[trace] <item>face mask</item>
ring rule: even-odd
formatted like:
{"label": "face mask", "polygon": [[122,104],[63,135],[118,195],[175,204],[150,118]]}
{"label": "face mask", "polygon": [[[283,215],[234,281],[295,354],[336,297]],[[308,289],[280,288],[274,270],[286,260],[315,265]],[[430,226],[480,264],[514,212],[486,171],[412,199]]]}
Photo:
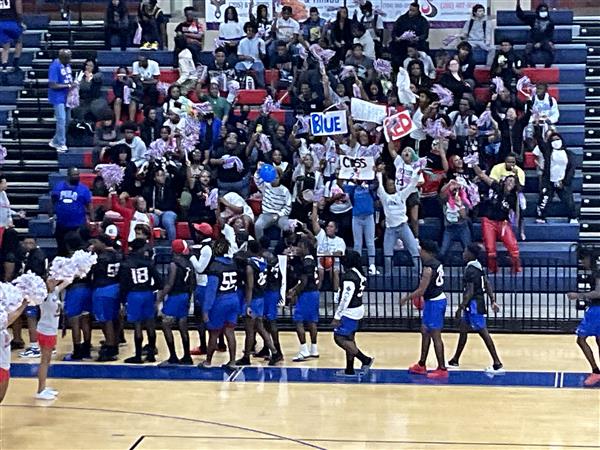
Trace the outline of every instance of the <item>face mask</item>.
{"label": "face mask", "polygon": [[562,148],[563,144],[562,140],[558,139],[559,140],[553,140],[551,143],[552,148],[557,150]]}
{"label": "face mask", "polygon": [[547,18],[548,16],[548,12],[546,11],[540,11],[539,13],[539,17],[542,18]]}

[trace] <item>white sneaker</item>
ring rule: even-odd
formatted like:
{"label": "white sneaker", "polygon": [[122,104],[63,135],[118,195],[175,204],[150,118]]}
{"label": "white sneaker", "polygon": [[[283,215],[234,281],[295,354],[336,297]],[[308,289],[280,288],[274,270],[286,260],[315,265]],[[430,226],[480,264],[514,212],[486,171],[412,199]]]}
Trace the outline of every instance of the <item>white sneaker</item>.
{"label": "white sneaker", "polygon": [[59,391],[51,387],[48,387],[48,386],[43,390],[48,392],[55,396],[57,396],[59,395]]}
{"label": "white sneaker", "polygon": [[572,224],[579,224],[579,223],[578,219],[571,219],[569,223]]}
{"label": "white sneaker", "polygon": [[369,275],[380,275],[380,272],[379,272],[374,264],[373,264],[369,266],[369,270],[368,271]]}
{"label": "white sneaker", "polygon": [[66,145],[56,146],[55,148],[58,154],[59,153],[64,153],[68,151],[68,147]]}
{"label": "white sneaker", "polygon": [[23,351],[19,353],[19,357],[24,358],[39,358],[41,355],[41,351],[40,351],[39,347],[29,347]]}
{"label": "white sneaker", "polygon": [[310,351],[310,355],[308,355],[312,358],[319,358],[320,355],[319,354],[317,345],[313,344],[311,344]]}
{"label": "white sneaker", "polygon": [[501,375],[506,373],[506,371],[503,366],[498,369],[494,369],[493,366],[492,366],[485,368],[485,373],[490,374],[497,375]]}
{"label": "white sneaker", "polygon": [[48,144],[51,148],[54,148],[56,149],[60,146],[57,144],[55,144],[53,140],[50,140]]}
{"label": "white sneaker", "polygon": [[293,359],[292,361],[295,362],[302,362],[307,360],[311,355],[309,354],[305,354],[301,352],[299,352]]}
{"label": "white sneaker", "polygon": [[49,391],[48,389],[44,389],[42,392],[35,394],[35,398],[39,400],[44,400],[49,401],[56,400],[56,396]]}
{"label": "white sneaker", "polygon": [[544,224],[547,222],[545,221],[547,220],[538,218],[537,220],[536,218],[536,223],[539,224]]}

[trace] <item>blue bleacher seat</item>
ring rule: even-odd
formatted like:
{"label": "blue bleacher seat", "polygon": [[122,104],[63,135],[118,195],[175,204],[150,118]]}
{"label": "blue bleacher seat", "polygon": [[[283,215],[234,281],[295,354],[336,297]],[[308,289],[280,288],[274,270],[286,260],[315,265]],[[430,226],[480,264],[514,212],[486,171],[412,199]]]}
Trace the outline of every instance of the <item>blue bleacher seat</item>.
{"label": "blue bleacher seat", "polygon": [[143,51],[135,49],[136,50],[127,50],[126,52],[116,51],[108,51],[102,50],[97,52],[97,61],[99,66],[109,66],[114,67],[122,65],[131,66],[133,62],[138,60],[140,53],[157,62],[165,68],[173,66],[173,52],[169,51]]}
{"label": "blue bleacher seat", "polygon": [[26,25],[28,30],[47,30],[49,25],[50,19],[48,15],[33,15],[25,14],[24,17],[24,21]]}
{"label": "blue bleacher seat", "polygon": [[561,105],[559,108],[560,113],[560,117],[558,123],[560,125],[579,125],[584,123],[585,119],[585,104],[574,104],[572,105]]}
{"label": "blue bleacher seat", "polygon": [[[497,26],[524,25],[518,18],[515,10],[502,10],[497,12]],[[574,16],[573,11],[569,10],[558,10],[554,11],[550,11],[550,17],[556,25],[572,25]]]}
{"label": "blue bleacher seat", "polygon": [[558,125],[557,130],[561,135],[565,144],[569,147],[583,147],[585,140],[585,131],[583,125]]}
{"label": "blue bleacher seat", "polygon": [[567,84],[585,84],[586,68],[585,64],[561,64],[554,64],[553,67],[559,68],[559,82]]}
{"label": "blue bleacher seat", "polygon": [[35,47],[39,47],[41,43],[42,36],[42,32],[40,31],[36,31],[34,32],[27,32],[22,35],[23,44],[25,48]]}
{"label": "blue bleacher seat", "polygon": [[[564,64],[585,64],[587,59],[587,48],[585,44],[557,44],[555,47],[556,50],[555,55],[555,61]],[[486,64],[487,52],[476,47],[473,52],[475,63],[483,65]],[[525,47],[524,45],[516,45],[515,50],[521,54],[523,54]],[[541,64],[541,59],[537,60],[537,56],[534,56],[534,62],[537,64]]]}
{"label": "blue bleacher seat", "polygon": [[585,86],[581,85],[569,84],[558,84],[559,94],[559,103],[584,103],[586,94],[585,90]]}
{"label": "blue bleacher seat", "polygon": [[[535,170],[526,170],[526,177],[524,189],[524,192],[529,193],[539,193],[539,180],[535,173]],[[583,176],[581,170],[576,170],[575,174],[573,178],[572,183],[573,192],[581,192],[583,184]]]}
{"label": "blue bleacher seat", "polygon": [[[520,25],[508,26],[497,26],[494,35],[494,43],[499,44],[502,39],[510,39],[515,44],[525,44],[528,42],[530,33],[530,27],[521,23]],[[556,44],[564,44],[572,42],[572,27],[569,25],[556,25],[552,41]]]}

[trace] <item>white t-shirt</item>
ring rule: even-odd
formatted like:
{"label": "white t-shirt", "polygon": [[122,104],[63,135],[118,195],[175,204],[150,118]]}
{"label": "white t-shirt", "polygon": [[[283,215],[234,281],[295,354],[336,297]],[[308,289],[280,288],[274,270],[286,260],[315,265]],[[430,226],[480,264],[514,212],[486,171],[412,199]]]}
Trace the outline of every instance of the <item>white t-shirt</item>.
{"label": "white t-shirt", "polygon": [[564,179],[568,162],[568,157],[566,151],[561,149],[562,150],[553,150],[551,154],[550,177],[550,182],[555,183],[561,181]]}
{"label": "white t-shirt", "polygon": [[324,230],[322,228],[316,236],[317,246],[317,255],[320,256],[332,255],[336,252],[344,253],[346,249],[346,245],[344,240],[340,237],[336,236],[332,238],[328,237]]}
{"label": "white t-shirt", "polygon": [[135,226],[139,224],[143,224],[147,225],[150,229],[152,228],[149,217],[146,213],[142,213],[137,210],[133,215],[130,223],[130,227],[128,239],[128,242],[132,242],[135,238]]}
{"label": "white t-shirt", "polygon": [[46,299],[40,305],[40,319],[37,326],[37,332],[50,336],[56,335],[58,330],[60,315],[60,303],[58,295],[54,292],[48,295]]}
{"label": "white t-shirt", "polygon": [[221,23],[219,27],[219,39],[226,41],[233,40],[237,40],[241,39],[244,35],[243,26],[239,22],[235,22],[231,21],[226,23]]}
{"label": "white t-shirt", "polygon": [[545,163],[545,159],[543,154],[539,148],[539,146],[535,145],[537,146],[533,149],[532,153],[536,156],[538,164],[537,169],[538,173],[540,173],[543,171]]}
{"label": "white t-shirt", "polygon": [[260,53],[265,54],[266,52],[265,42],[260,38],[256,37],[253,39],[249,39],[246,37],[240,41],[238,48],[238,55],[253,57],[253,61],[241,61],[248,69],[252,66],[253,62],[260,62]]}
{"label": "white t-shirt", "polygon": [[254,221],[254,215],[252,209],[240,195],[234,192],[230,192],[223,196],[226,201],[239,208],[243,208],[243,215],[247,216]]}
{"label": "white t-shirt", "polygon": [[280,40],[287,43],[291,41],[295,34],[299,34],[300,30],[300,26],[298,22],[290,17],[287,21],[280,17],[278,18],[276,23],[277,27],[277,31],[276,36],[277,40]]}
{"label": "white t-shirt", "polygon": [[148,66],[145,68],[140,66],[139,60],[134,62],[132,68],[133,72],[133,75],[139,75],[142,80],[148,80],[157,76],[160,76],[160,68],[157,62],[152,60],[148,60]]}

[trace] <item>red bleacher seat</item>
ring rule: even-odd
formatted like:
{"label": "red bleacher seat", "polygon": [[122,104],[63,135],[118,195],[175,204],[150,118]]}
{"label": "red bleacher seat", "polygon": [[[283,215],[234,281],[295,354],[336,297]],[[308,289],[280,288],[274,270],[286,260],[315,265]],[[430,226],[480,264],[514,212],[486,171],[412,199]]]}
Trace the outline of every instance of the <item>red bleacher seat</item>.
{"label": "red bleacher seat", "polygon": [[536,168],[535,159],[535,155],[531,152],[525,152],[524,157],[524,168],[527,169],[534,169]]}
{"label": "red bleacher seat", "polygon": [[191,237],[189,227],[187,222],[177,222],[176,225],[176,235],[178,239],[191,239]]}
{"label": "red bleacher seat", "polygon": [[490,80],[490,72],[489,68],[485,67],[486,68],[476,68],[474,71],[474,75],[475,79],[478,84],[489,84]]}
{"label": "red bleacher seat", "polygon": [[476,101],[482,103],[488,103],[491,99],[491,92],[489,88],[487,87],[479,87],[474,89],[474,96]]}
{"label": "red bleacher seat", "polygon": [[80,182],[82,183],[89,188],[91,188],[94,180],[96,177],[98,175],[92,172],[86,172],[84,173],[80,173]]}
{"label": "red bleacher seat", "polygon": [[270,69],[272,70],[266,70],[265,73],[265,80],[266,84],[270,84],[274,81],[278,81],[280,76],[279,75],[279,71],[275,69]]}
{"label": "red bleacher seat", "polygon": [[[285,113],[287,113],[283,110],[276,110],[271,113],[270,116],[278,122],[284,124],[285,124]],[[254,109],[249,111],[248,115],[248,119],[251,120],[255,120],[259,117],[260,113],[260,110],[256,109]],[[237,114],[241,114],[239,110],[237,110]]]}
{"label": "red bleacher seat", "polygon": [[276,95],[278,102],[279,100],[282,105],[290,105],[291,103],[291,99],[290,95],[285,95],[288,94],[288,91],[278,91]]}
{"label": "red bleacher seat", "polygon": [[178,70],[174,69],[170,69],[168,70],[161,70],[159,78],[160,81],[163,82],[172,84],[176,82],[179,78],[179,74]]}
{"label": "red bleacher seat", "polygon": [[533,84],[544,82],[548,83],[555,84],[559,83],[559,68],[527,68],[523,70],[523,74],[529,77]]}
{"label": "red bleacher seat", "polygon": [[110,205],[108,197],[94,196],[92,198],[92,204],[94,209],[96,209],[100,207],[108,208]]}
{"label": "red bleacher seat", "polygon": [[238,104],[243,105],[259,105],[263,103],[267,95],[267,91],[263,89],[257,89],[253,90],[238,90]]}

